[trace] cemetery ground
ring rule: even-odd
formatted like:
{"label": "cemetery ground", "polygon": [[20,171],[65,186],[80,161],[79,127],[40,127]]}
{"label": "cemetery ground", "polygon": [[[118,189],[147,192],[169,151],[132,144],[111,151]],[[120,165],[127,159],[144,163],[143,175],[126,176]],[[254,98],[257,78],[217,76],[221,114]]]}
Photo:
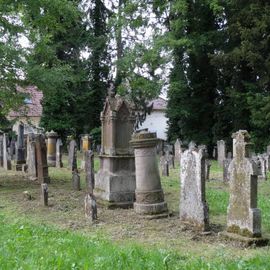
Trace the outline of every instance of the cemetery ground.
{"label": "cemetery ground", "polygon": [[[227,242],[219,238],[218,232],[223,231],[226,225],[226,214],[229,196],[228,191],[228,185],[222,182],[222,170],[213,160],[209,180],[206,185],[206,196],[210,211],[211,234],[202,234],[191,231],[189,227],[181,225],[179,221],[179,165],[174,169],[170,169],[170,177],[162,177],[162,183],[169,209],[171,213],[170,218],[149,220],[140,218],[132,209],[118,209],[110,210],[98,207],[98,221],[92,225],[84,217],[85,175],[81,171],[81,191],[72,191],[71,172],[66,168],[59,169],[55,168],[49,168],[51,182],[49,186],[49,207],[42,206],[40,202],[40,185],[35,182],[29,181],[23,173],[19,172],[0,170],[0,269],[270,269],[270,247],[246,248],[234,242]],[[270,238],[270,181],[260,182],[258,188],[259,204],[262,214],[262,224],[263,236]],[[29,201],[22,193],[27,190],[32,197]],[[98,171],[98,159],[95,158],[95,171]],[[64,167],[68,164],[64,156]]]}

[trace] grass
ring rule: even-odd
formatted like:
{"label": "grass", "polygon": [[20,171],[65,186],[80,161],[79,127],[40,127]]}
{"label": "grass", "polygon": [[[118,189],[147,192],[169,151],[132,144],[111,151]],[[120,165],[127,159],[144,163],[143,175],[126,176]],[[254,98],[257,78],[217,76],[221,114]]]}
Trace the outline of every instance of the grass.
{"label": "grass", "polygon": [[[210,180],[206,186],[206,196],[210,211],[210,220],[213,233],[208,236],[202,236],[189,230],[182,230],[178,220],[179,198],[179,166],[170,171],[170,177],[162,177],[162,183],[169,208],[174,215],[168,219],[154,220],[139,219],[132,209],[128,210],[110,210],[98,208],[99,221],[94,224],[90,224],[84,219],[83,206],[84,191],[73,191],[71,185],[71,172],[65,168],[60,169],[50,168],[51,183],[49,187],[49,208],[42,207],[39,201],[39,185],[28,180],[22,173],[8,172],[0,169],[0,269],[136,269],[246,269],[270,269],[269,247],[260,248],[244,249],[219,239],[217,232],[223,230],[226,225],[226,214],[229,196],[228,191],[228,186],[222,182],[222,173],[217,163],[213,161],[211,169]],[[270,236],[270,188],[268,182],[259,182],[259,200],[258,204],[262,214],[262,225],[264,236]],[[21,193],[27,189],[35,199],[29,201],[24,199]],[[82,189],[85,187],[84,179],[85,175],[81,172]],[[95,170],[97,171],[98,159],[95,159]],[[63,163],[66,164],[66,156]]]}

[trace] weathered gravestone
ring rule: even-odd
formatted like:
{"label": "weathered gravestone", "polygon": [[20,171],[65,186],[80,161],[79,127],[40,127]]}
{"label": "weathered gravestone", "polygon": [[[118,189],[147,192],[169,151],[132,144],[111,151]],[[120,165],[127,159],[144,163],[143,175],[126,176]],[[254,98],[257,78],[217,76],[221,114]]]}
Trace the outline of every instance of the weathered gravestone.
{"label": "weathered gravestone", "polygon": [[169,163],[167,159],[167,157],[168,156],[164,155],[160,157],[160,164],[161,172],[162,176],[169,176]]}
{"label": "weathered gravestone", "polygon": [[167,217],[168,215],[167,203],[164,200],[164,194],[162,189],[161,184],[157,160],[156,147],[158,140],[156,137],[156,133],[152,133],[145,131],[144,131],[133,134],[132,139],[130,143],[134,147],[135,151],[136,177],[136,201],[134,204],[134,209],[136,213],[150,216],[150,218],[161,217]]}
{"label": "weathered gravestone", "polygon": [[259,180],[263,180],[266,181],[267,179],[267,161],[266,157],[262,154],[260,155],[258,155],[258,162],[260,163],[259,168],[260,166],[260,171],[258,176]]}
{"label": "weathered gravestone", "polygon": [[68,161],[68,166],[71,170],[72,172],[75,169],[77,169],[77,144],[75,140],[71,140],[69,144]]}
{"label": "weathered gravestone", "polygon": [[43,206],[48,206],[48,187],[47,183],[42,183],[41,186],[41,202]]}
{"label": "weathered gravestone", "polygon": [[257,168],[256,163],[252,161],[250,153],[251,144],[249,143],[250,137],[247,131],[243,130],[240,130],[233,134],[234,152],[233,159],[229,166],[230,176],[230,193],[229,204],[227,212],[228,213],[227,220],[227,233],[223,233],[226,237],[246,242],[246,244],[264,244],[265,240],[260,238],[261,236],[261,213],[257,206]]}
{"label": "weathered gravestone", "polygon": [[118,207],[124,208],[133,206],[135,195],[135,188],[136,184],[135,175],[135,166],[133,150],[129,144],[135,122],[134,106],[129,102],[123,98],[112,93],[107,98],[101,116],[102,128],[100,157],[100,169],[96,175],[94,192],[97,199],[99,199],[101,203],[106,201],[105,205],[109,208]]}
{"label": "weathered gravestone", "polygon": [[226,158],[223,162],[223,182],[225,183],[229,182],[230,177],[229,176],[229,166],[232,160],[231,158]]}
{"label": "weathered gravestone", "polygon": [[74,190],[78,190],[82,189],[80,187],[80,176],[77,169],[74,169],[72,172],[72,180],[73,188]]}
{"label": "weathered gravestone", "polygon": [[92,222],[96,220],[97,220],[97,206],[96,199],[94,195],[90,193],[89,193],[87,194],[86,194],[84,203],[85,205],[85,217],[91,221]]}
{"label": "weathered gravestone", "polygon": [[203,149],[198,150],[193,144],[189,144],[189,149],[182,153],[181,158],[181,183],[180,206],[180,218],[181,222],[189,224],[195,229],[198,230],[205,231],[209,230],[209,221],[208,206],[206,202],[205,195],[205,150]]}
{"label": "weathered gravestone", "polygon": [[16,148],[15,165],[16,172],[17,171],[22,171],[22,165],[26,163],[25,158],[24,138],[24,124],[22,123],[20,123],[18,127],[18,132]]}
{"label": "weathered gravestone", "polygon": [[57,168],[61,168],[63,167],[62,156],[62,152],[63,144],[61,139],[59,137],[56,142],[56,166]]}
{"label": "weathered gravestone", "polygon": [[37,180],[37,169],[36,150],[36,141],[35,134],[31,133],[28,134],[27,143],[27,154],[28,176],[30,180]]}
{"label": "weathered gravestone", "polygon": [[82,137],[81,141],[82,143],[81,147],[83,154],[83,160],[81,162],[81,169],[85,169],[85,157],[86,157],[85,155],[86,151],[90,150],[91,148],[91,139],[90,135],[86,134]]}
{"label": "weathered gravestone", "polygon": [[36,135],[36,151],[37,169],[37,175],[39,183],[49,183],[50,181],[48,173],[47,156],[47,149],[45,140],[45,136],[41,134],[37,134],[39,135]]}
{"label": "weathered gravestone", "polygon": [[3,133],[0,129],[0,167],[3,167],[3,142],[4,138]]}
{"label": "weathered gravestone", "polygon": [[11,161],[9,156],[7,147],[8,141],[8,139],[7,134],[4,134],[3,137],[3,167],[7,170],[11,170]]}
{"label": "weathered gravestone", "polygon": [[46,133],[47,139],[47,162],[48,166],[52,167],[56,167],[56,143],[58,135],[56,132],[52,131]]}
{"label": "weathered gravestone", "polygon": [[177,139],[174,145],[174,149],[176,162],[178,162],[179,165],[181,157],[182,150],[182,146],[181,148],[182,143],[181,140]]}
{"label": "weathered gravestone", "polygon": [[224,140],[221,140],[217,141],[217,148],[218,162],[219,166],[223,167],[221,166],[223,166],[223,162],[226,158],[226,145]]}
{"label": "weathered gravestone", "polygon": [[11,160],[15,159],[14,158],[14,154],[16,154],[16,143],[15,139],[12,138],[10,142],[10,148],[9,146],[10,150],[9,152]]}
{"label": "weathered gravestone", "polygon": [[93,194],[93,191],[95,186],[95,182],[94,165],[94,155],[93,151],[89,150],[85,152],[85,162],[86,180],[86,185],[87,189],[90,194]]}

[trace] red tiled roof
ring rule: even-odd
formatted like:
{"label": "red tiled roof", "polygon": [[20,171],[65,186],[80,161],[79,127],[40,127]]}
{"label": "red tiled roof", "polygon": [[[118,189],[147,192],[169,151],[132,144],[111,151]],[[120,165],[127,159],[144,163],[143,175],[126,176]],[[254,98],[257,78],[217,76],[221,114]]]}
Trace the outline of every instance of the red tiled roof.
{"label": "red tiled roof", "polygon": [[167,106],[167,101],[164,99],[160,97],[156,99],[155,99],[150,102],[150,104],[153,103],[153,110],[166,110]]}
{"label": "red tiled roof", "polygon": [[38,90],[36,86],[27,86],[29,87],[21,88],[23,87],[19,87],[16,89],[20,92],[29,94],[29,98],[27,99],[31,100],[32,103],[23,105],[18,111],[12,111],[9,113],[9,117],[18,117],[22,116],[35,117],[40,117],[42,114],[42,108],[41,101],[43,97],[43,93],[42,92]]}

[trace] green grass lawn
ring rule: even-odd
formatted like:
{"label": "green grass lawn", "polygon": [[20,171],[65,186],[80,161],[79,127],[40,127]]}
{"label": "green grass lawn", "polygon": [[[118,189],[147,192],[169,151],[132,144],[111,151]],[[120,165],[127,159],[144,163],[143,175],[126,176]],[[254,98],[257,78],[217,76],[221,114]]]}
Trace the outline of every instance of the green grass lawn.
{"label": "green grass lawn", "polygon": [[[82,191],[72,191],[71,174],[67,168],[60,169],[50,168],[51,183],[49,187],[49,207],[45,208],[39,202],[39,185],[28,180],[22,173],[0,171],[0,269],[219,269],[270,269],[270,252],[269,247],[246,249],[218,238],[218,232],[224,230],[226,225],[226,214],[229,196],[228,191],[228,186],[222,182],[222,171],[214,161],[211,168],[210,180],[206,187],[206,194],[210,212],[210,221],[213,232],[210,236],[204,236],[181,227],[178,217],[179,199],[179,166],[175,169],[170,170],[170,177],[162,177],[162,182],[165,193],[165,198],[173,215],[167,219],[153,220],[139,219],[132,209],[126,210],[109,210],[102,208],[98,208],[98,223],[90,224],[84,219],[83,204],[85,181],[85,174],[81,172]],[[262,225],[264,236],[270,236],[270,188],[268,182],[259,182],[259,207],[262,212]],[[24,199],[22,195],[24,190],[28,190],[34,199],[29,201]],[[98,158],[95,162],[96,170],[98,169]]]}

